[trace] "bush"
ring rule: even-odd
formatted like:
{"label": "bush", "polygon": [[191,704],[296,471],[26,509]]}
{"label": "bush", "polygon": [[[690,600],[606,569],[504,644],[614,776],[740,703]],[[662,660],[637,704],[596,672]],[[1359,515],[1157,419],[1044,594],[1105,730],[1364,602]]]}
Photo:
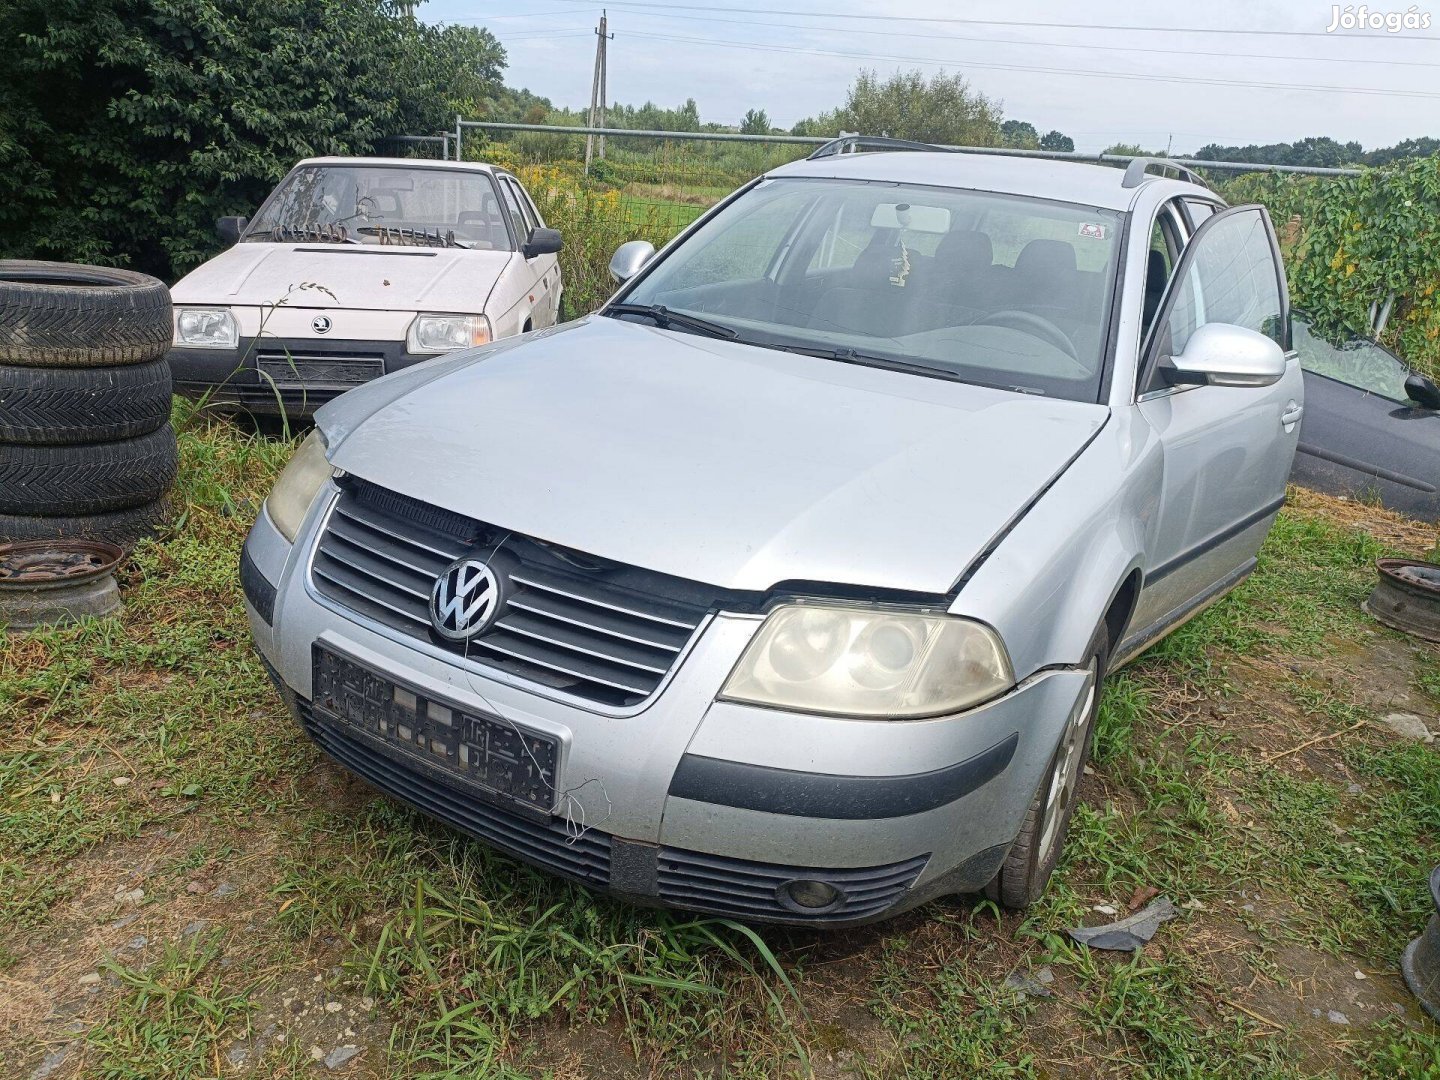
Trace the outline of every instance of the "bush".
{"label": "bush", "polygon": [[279,178],[300,158],[320,154],[365,154],[383,136],[436,130],[501,77],[505,53],[488,32],[467,27],[436,29],[399,14],[391,0],[252,0],[244,5],[217,0],[6,0],[0,7],[0,36],[8,50],[0,72],[0,255],[126,265],[172,280],[219,250],[212,223],[218,215],[252,214]]}
{"label": "bush", "polygon": [[1393,293],[1392,311],[1381,338],[1418,369],[1440,376],[1440,212],[1440,154],[1367,170],[1355,177],[1322,178],[1279,174],[1249,174],[1221,184],[1222,194],[1233,203],[1261,201],[1269,210],[1281,235],[1293,304],[1310,314],[1318,331],[1332,336],[1370,333],[1373,306],[1378,310]]}

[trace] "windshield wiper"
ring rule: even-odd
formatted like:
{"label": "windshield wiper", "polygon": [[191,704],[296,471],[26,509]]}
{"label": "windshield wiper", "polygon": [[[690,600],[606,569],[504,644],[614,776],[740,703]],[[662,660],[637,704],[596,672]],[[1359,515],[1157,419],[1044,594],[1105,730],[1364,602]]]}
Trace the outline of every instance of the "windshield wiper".
{"label": "windshield wiper", "polygon": [[850,347],[831,348],[814,346],[756,342],[770,348],[860,366],[872,367],[953,381],[966,382],[956,373],[943,369],[872,354],[861,353]]}
{"label": "windshield wiper", "polygon": [[605,314],[632,315],[650,318],[659,328],[666,329],[673,327],[718,338],[735,339],[739,335],[734,329],[696,316],[670,309],[662,305],[652,305],[619,303],[609,306]]}

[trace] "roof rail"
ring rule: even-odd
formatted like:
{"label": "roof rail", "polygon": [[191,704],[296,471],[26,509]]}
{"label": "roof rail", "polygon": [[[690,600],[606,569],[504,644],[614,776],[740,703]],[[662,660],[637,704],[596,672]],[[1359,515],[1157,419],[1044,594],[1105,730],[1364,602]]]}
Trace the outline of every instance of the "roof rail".
{"label": "roof rail", "polygon": [[1180,180],[1209,188],[1203,177],[1192,169],[1173,160],[1159,157],[1136,157],[1131,160],[1126,168],[1122,183],[1122,188],[1132,188],[1141,184],[1149,171],[1153,168],[1172,171]]}
{"label": "roof rail", "polygon": [[910,151],[957,152],[952,148],[930,143],[879,136],[871,136],[843,132],[840,136],[820,146],[808,156],[807,161],[842,154],[870,151]]}

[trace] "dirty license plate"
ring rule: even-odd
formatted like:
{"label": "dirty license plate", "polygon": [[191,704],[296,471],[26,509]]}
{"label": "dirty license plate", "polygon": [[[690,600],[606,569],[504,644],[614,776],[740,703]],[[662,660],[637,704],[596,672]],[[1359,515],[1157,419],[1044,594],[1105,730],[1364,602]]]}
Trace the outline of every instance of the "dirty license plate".
{"label": "dirty license plate", "polygon": [[317,644],[313,652],[313,705],[372,740],[378,740],[415,760],[435,766],[532,809],[550,813],[555,801],[558,743],[553,737],[529,730],[497,717],[479,714],[397,682]]}

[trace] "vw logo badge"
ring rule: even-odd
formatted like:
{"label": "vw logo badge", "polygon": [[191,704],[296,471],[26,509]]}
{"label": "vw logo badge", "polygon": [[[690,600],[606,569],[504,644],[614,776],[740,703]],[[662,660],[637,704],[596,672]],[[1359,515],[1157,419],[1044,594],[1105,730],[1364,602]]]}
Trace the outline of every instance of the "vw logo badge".
{"label": "vw logo badge", "polygon": [[437,633],[447,640],[461,642],[469,640],[484,630],[498,613],[501,597],[500,583],[493,570],[480,558],[467,557],[455,561],[439,575],[432,590],[430,606],[431,623]]}
{"label": "vw logo badge", "polygon": [[331,319],[327,316],[322,315],[313,319],[311,325],[313,330],[316,334],[323,335],[328,333],[332,328],[333,324]]}

